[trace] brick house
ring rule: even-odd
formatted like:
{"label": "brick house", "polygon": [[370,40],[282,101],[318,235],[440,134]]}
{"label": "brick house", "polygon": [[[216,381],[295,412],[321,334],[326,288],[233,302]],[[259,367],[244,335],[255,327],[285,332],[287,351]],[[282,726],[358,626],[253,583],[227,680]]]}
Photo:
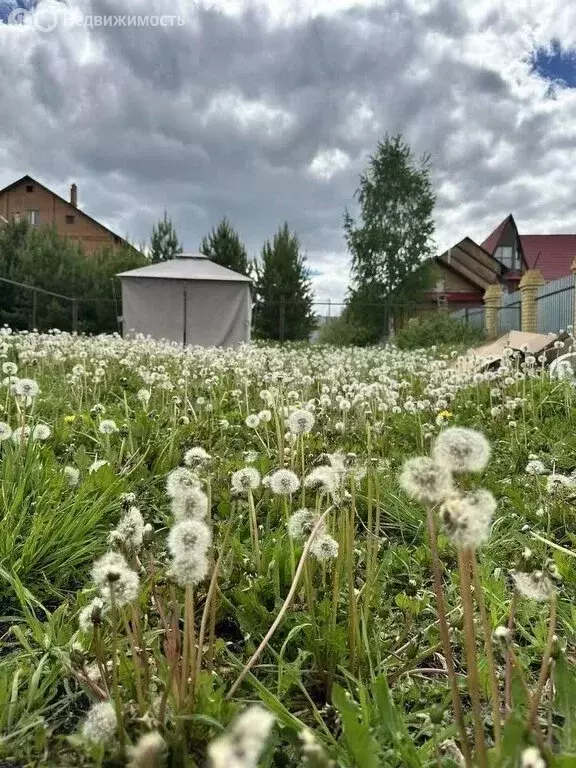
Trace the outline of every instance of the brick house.
{"label": "brick house", "polygon": [[546,282],[571,274],[571,266],[576,258],[576,234],[544,235],[525,235],[520,233],[511,213],[496,228],[482,243],[477,244],[468,236],[434,259],[437,270],[436,289],[428,293],[428,299],[449,310],[482,306],[484,292],[489,285],[500,282],[507,291],[516,291],[522,275],[529,269],[538,269]]}
{"label": "brick house", "polygon": [[0,190],[0,224],[11,219],[21,220],[26,219],[32,227],[45,226],[54,226],[59,235],[79,243],[86,253],[90,254],[106,246],[124,246],[133,247],[125,240],[78,208],[78,192],[76,184],[71,184],[69,201],[64,199],[28,175],[27,175]]}

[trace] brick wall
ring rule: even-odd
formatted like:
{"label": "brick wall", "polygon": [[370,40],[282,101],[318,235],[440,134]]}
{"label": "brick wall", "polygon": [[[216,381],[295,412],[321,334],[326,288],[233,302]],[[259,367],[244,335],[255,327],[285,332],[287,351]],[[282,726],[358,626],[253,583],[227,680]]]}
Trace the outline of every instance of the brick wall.
{"label": "brick wall", "polygon": [[45,188],[31,181],[24,180],[19,184],[0,193],[0,215],[7,219],[14,217],[29,219],[35,226],[55,225],[58,234],[81,243],[86,253],[92,253],[107,245],[112,246],[120,244],[121,240],[73,206]]}

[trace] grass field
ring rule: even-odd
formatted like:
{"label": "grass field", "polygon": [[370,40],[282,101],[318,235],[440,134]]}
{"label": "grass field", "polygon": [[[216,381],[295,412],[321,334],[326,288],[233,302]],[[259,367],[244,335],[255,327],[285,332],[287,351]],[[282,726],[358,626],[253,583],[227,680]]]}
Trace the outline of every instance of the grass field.
{"label": "grass field", "polygon": [[147,340],[3,332],[0,336],[0,493],[0,765],[189,766],[343,766],[407,768],[430,766],[576,766],[575,581],[576,417],[573,377],[552,381],[537,359],[511,353],[499,367],[484,374],[454,366],[453,352],[256,345],[232,351],[170,348]]}

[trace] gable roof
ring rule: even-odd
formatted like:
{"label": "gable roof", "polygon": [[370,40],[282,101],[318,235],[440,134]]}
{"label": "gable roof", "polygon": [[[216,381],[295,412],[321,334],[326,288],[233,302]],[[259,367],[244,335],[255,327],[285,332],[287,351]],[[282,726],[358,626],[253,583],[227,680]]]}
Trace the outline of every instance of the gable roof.
{"label": "gable roof", "polygon": [[571,266],[576,257],[576,235],[564,234],[557,235],[520,235],[521,244],[529,268],[539,269],[545,281],[553,280],[571,274]]}
{"label": "gable roof", "polygon": [[209,281],[245,282],[251,282],[250,278],[220,265],[208,259],[202,254],[191,254],[120,273],[116,276],[123,278],[148,278]]}
{"label": "gable roof", "polygon": [[51,194],[63,203],[67,204],[70,208],[79,213],[120,241],[125,245],[135,250],[139,250],[124,238],[118,235],[100,222],[92,217],[83,210],[74,206],[67,200],[29,175],[23,176],[0,190],[0,195],[25,182],[30,182],[36,185]]}
{"label": "gable roof", "polygon": [[507,226],[510,221],[514,222],[512,214],[509,214],[496,228],[481,244],[481,247],[491,255],[493,255],[504,232]]}

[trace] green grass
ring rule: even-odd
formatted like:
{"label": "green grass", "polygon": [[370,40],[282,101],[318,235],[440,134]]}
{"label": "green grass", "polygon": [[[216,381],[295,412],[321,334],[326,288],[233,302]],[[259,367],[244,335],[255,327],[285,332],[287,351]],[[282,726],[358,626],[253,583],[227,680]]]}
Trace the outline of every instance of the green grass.
{"label": "green grass", "polygon": [[[327,755],[311,765],[419,767],[451,764],[438,745],[458,737],[442,655],[425,510],[401,490],[396,478],[405,459],[427,453],[442,426],[457,425],[483,430],[492,444],[492,459],[483,474],[461,477],[461,489],[488,488],[499,501],[491,536],[477,558],[491,627],[507,623],[513,591],[507,574],[527,546],[540,564],[552,559],[559,573],[557,634],[563,647],[551,670],[566,681],[554,701],[544,694],[538,716],[555,747],[546,758],[550,765],[571,766],[574,737],[570,712],[576,705],[576,688],[572,685],[576,612],[572,602],[576,580],[574,487],[549,495],[545,478],[523,472],[532,453],[561,475],[576,470],[576,419],[571,382],[551,382],[544,371],[520,378],[521,360],[489,381],[451,372],[449,351],[440,362],[424,351],[294,346],[184,351],[144,341],[130,343],[111,337],[92,339],[59,335],[14,334],[1,337],[3,360],[18,363],[18,377],[36,379],[41,394],[28,404],[2,385],[0,420],[12,425],[44,423],[53,431],[47,441],[0,442],[0,758],[33,765],[122,765],[127,762],[118,739],[97,748],[79,738],[83,717],[102,687],[85,672],[99,658],[111,663],[117,643],[119,687],[128,745],[150,728],[159,728],[166,742],[166,765],[203,766],[208,745],[247,703],[259,701],[277,720],[258,765],[297,766],[306,764],[298,734],[306,725]],[[210,499],[214,560],[221,558],[213,597],[206,579],[194,589],[196,640],[205,606],[208,622],[195,691],[182,701],[170,687],[170,625],[179,633],[189,613],[182,590],[171,581],[165,543],[172,520],[165,480],[191,446],[203,446],[213,457],[201,476]],[[108,547],[108,535],[123,513],[121,494],[129,492],[154,532],[153,540],[129,560],[140,572],[140,600],[115,622],[107,615],[99,639],[78,631],[77,612],[97,593],[90,579],[90,566]],[[246,452],[255,452],[253,464],[263,476],[285,465],[301,477],[336,451],[353,454],[362,479],[346,473],[335,507],[326,495],[301,487],[287,502],[263,486],[253,491],[260,561],[256,560],[247,496],[236,497],[229,486],[232,472],[246,465]],[[327,513],[328,531],[340,545],[336,561],[311,560],[275,633],[230,699],[230,690],[284,605],[303,546],[288,539],[285,517],[303,506]],[[549,605],[521,599],[516,608],[514,647],[532,693],[547,646]],[[456,668],[465,706],[467,728],[472,733],[456,549],[442,531],[438,543]],[[507,719],[501,758],[495,758],[487,660],[479,626],[476,641],[485,736],[491,765],[518,765],[520,751],[535,740],[521,720]],[[286,436],[288,408],[313,403],[314,430],[291,445]],[[515,715],[527,708],[521,683],[514,677],[512,695]],[[246,426],[245,418],[266,408],[272,415],[255,430]],[[62,471],[69,464],[80,470],[79,486],[70,488]],[[105,436],[98,429],[101,418],[114,419],[119,431]],[[168,684],[166,717],[159,723],[158,706]],[[497,659],[503,697],[505,659]],[[151,390],[147,406],[136,396],[140,389]],[[108,462],[96,472],[88,470],[96,459]]]}

